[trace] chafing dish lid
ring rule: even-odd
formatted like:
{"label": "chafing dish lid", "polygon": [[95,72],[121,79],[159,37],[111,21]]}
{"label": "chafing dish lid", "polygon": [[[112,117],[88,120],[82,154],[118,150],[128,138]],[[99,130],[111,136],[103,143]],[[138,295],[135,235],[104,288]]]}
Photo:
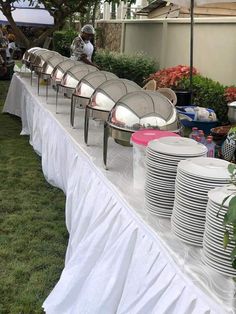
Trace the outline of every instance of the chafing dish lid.
{"label": "chafing dish lid", "polygon": [[151,127],[160,129],[173,124],[173,130],[176,130],[177,122],[178,118],[176,109],[172,103],[164,96],[158,92],[146,91],[142,91],[144,90],[130,93],[124,96],[116,102],[110,113],[108,118],[108,122],[112,125],[126,130],[137,130],[143,128]]}
{"label": "chafing dish lid", "polygon": [[104,71],[98,71],[89,73],[86,76],[85,75],[79,83],[76,89],[76,94],[81,96],[84,97],[90,98],[95,89],[100,85],[105,82],[111,79],[117,79],[118,77],[114,74],[110,72]]}
{"label": "chafing dish lid", "polygon": [[86,75],[90,72],[94,72],[99,70],[96,67],[84,64],[83,62],[82,64],[76,65],[67,70],[64,75],[62,79],[61,84],[62,85],[73,88],[75,88],[80,80]]}
{"label": "chafing dish lid", "polygon": [[123,96],[130,92],[141,90],[142,90],[141,87],[134,82],[126,79],[111,79],[98,86],[98,87],[94,92],[88,105],[97,110],[108,111],[110,111],[117,101]]}

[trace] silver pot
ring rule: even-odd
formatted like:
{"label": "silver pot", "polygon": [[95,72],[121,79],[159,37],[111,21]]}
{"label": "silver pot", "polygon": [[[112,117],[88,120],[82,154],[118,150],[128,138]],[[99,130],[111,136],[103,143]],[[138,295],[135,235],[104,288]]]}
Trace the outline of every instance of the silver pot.
{"label": "silver pot", "polygon": [[236,122],[236,101],[229,103],[228,106],[228,118],[231,124],[235,124]]}

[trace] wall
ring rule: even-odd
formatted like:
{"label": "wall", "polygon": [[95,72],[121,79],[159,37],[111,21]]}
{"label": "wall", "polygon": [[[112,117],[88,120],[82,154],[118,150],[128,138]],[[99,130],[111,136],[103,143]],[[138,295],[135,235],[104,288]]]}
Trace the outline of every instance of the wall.
{"label": "wall", "polygon": [[[141,20],[134,20],[118,22],[103,23],[106,44],[106,48],[111,50],[120,51],[129,54],[133,54],[136,52],[143,52],[157,60],[162,68],[173,66],[180,64],[189,64],[190,39],[190,24],[189,19],[177,18],[179,19],[163,19]],[[236,17],[228,18],[195,18],[194,29],[194,66],[199,70],[201,74],[227,85],[236,84],[236,59],[235,55],[236,51]]]}
{"label": "wall", "polygon": [[100,21],[96,23],[96,27],[97,37],[96,42],[97,48],[101,48],[106,49],[106,48],[112,51],[120,52],[121,45],[122,27],[122,23],[120,22],[111,22],[113,21],[105,22],[100,22]]}

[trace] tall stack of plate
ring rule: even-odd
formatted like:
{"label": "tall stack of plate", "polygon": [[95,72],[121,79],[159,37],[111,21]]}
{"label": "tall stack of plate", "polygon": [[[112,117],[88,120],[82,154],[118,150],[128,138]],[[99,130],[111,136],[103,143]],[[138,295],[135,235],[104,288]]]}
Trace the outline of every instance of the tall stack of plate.
{"label": "tall stack of plate", "polygon": [[149,142],[146,151],[146,173],[145,196],[145,207],[148,212],[166,218],[171,217],[174,202],[175,186],[175,181],[177,170],[177,166],[180,161],[187,158],[205,156],[207,152],[207,148],[203,145],[189,138],[177,137],[165,137]]}
{"label": "tall stack of plate", "polygon": [[[223,241],[224,233],[223,220],[224,216],[227,211],[230,198],[227,200],[221,210],[220,210],[223,200],[228,196],[232,194],[232,192],[236,193],[235,186],[229,185],[223,187],[212,189],[208,194],[209,200],[207,205],[206,214],[206,219],[205,230],[203,240],[203,261],[212,268],[225,275],[232,276],[236,276],[236,270],[232,268],[231,263],[231,259],[230,255],[235,245],[229,244],[225,250],[223,247]],[[232,235],[232,228],[228,227],[231,235]]]}
{"label": "tall stack of plate", "polygon": [[181,161],[178,165],[175,189],[175,199],[173,211],[171,219],[171,228],[175,235],[185,242],[192,245],[202,246],[204,229],[205,229],[205,224],[206,208],[208,200],[208,192],[212,189],[229,183],[229,175],[228,168],[229,162],[218,159],[206,157],[201,157],[197,158],[189,159]]}

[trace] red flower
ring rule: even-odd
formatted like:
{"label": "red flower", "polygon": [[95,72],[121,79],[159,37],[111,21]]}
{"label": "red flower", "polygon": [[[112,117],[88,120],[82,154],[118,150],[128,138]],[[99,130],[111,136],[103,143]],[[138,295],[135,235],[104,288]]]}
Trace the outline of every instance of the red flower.
{"label": "red flower", "polygon": [[232,86],[227,88],[226,87],[224,94],[224,96],[227,102],[231,102],[236,101],[236,87]]}
{"label": "red flower", "polygon": [[[157,83],[157,88],[164,87],[176,87],[181,79],[187,77],[185,78],[189,77],[190,72],[190,68],[189,66],[177,65],[179,66],[171,67],[166,69],[160,70],[155,73],[154,73],[149,76],[148,81],[154,79]],[[197,74],[197,72],[195,68],[193,68],[193,75]]]}

